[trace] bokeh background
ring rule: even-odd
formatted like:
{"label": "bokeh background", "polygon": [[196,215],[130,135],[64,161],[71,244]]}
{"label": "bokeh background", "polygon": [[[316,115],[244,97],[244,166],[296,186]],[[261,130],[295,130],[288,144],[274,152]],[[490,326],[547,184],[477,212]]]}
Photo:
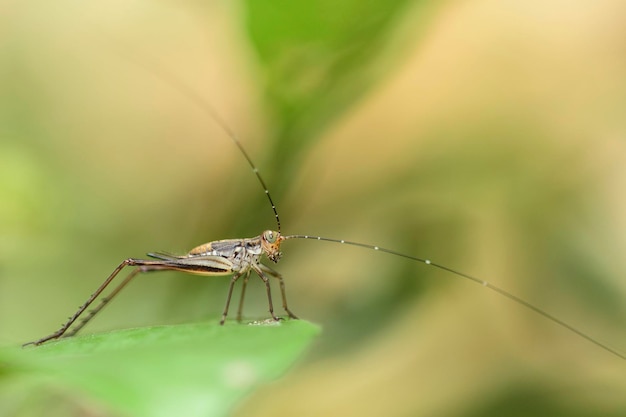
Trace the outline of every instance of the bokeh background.
{"label": "bokeh background", "polygon": [[[620,1],[573,2],[477,1],[300,2],[278,1],[161,1],[53,2],[4,0],[0,5],[0,344],[18,344],[52,332],[92,292],[121,260],[157,250],[183,253],[200,243],[221,238],[254,236],[275,224],[264,194],[238,151],[215,123],[185,95],[154,75],[150,68],[166,68],[209,100],[237,133],[266,180],[281,215],[284,232],[319,235],[374,244],[430,259],[500,285],[620,351],[626,352],[626,116],[626,5]],[[284,379],[256,393],[234,413],[238,416],[623,416],[626,412],[625,361],[502,297],[449,274],[393,256],[321,242],[289,241],[283,245],[284,259],[276,268],[285,275],[291,307],[303,318],[321,324],[324,333],[307,358]],[[124,327],[219,319],[228,281],[163,272],[138,279],[85,330],[91,332]],[[267,308],[262,285],[254,280],[246,308],[247,318],[265,317]],[[80,402],[79,394],[62,391],[51,396],[56,401]]]}

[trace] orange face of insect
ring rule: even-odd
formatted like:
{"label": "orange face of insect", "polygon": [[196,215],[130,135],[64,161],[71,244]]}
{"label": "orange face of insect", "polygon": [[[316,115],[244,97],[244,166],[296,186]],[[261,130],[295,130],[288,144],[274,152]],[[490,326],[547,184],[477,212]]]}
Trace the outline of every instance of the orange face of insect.
{"label": "orange face of insect", "polygon": [[284,239],[279,232],[270,230],[265,230],[261,236],[261,242],[263,251],[265,252],[269,259],[276,263],[280,260],[281,255],[280,248],[281,241]]}

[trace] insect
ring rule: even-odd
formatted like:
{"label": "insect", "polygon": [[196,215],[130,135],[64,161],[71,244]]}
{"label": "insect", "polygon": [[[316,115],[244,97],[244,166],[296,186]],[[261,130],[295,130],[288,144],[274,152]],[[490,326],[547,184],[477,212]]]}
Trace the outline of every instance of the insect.
{"label": "insect", "polygon": [[[258,169],[236,135],[218,114],[210,103],[179,79],[152,62],[151,66],[140,65],[174,87],[205,111],[221,128],[239,150],[252,170],[262,188],[273,211],[277,230],[265,230],[257,237],[211,241],[196,247],[184,255],[173,255],[159,252],[149,253],[150,260],[131,258],[122,261],[99,287],[57,331],[24,345],[40,345],[49,341],[75,335],[93,318],[134,278],[140,273],[173,270],[209,276],[231,276],[225,304],[220,323],[224,324],[228,314],[235,282],[243,280],[236,320],[241,320],[246,288],[250,275],[254,272],[264,282],[271,319],[278,321],[282,318],[275,315],[270,285],[271,278],[278,280],[283,309],[289,318],[297,319],[296,315],[289,309],[283,277],[276,271],[260,262],[264,256],[276,264],[281,258],[280,246],[285,240],[301,239],[314,240],[359,247],[373,251],[382,252],[397,257],[424,264],[473,282],[501,295],[589,341],[604,350],[622,359],[626,359],[625,355],[557,317],[504,289],[489,282],[426,259],[377,246],[358,242],[325,237],[296,234],[283,236],[278,211],[269,191]],[[134,268],[116,287],[91,310],[87,311],[119,274],[127,267]]]}

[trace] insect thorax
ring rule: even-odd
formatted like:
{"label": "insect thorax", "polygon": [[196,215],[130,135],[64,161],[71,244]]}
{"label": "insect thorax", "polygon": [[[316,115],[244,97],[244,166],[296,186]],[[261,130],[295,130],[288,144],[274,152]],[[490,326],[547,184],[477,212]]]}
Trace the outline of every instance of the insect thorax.
{"label": "insect thorax", "polygon": [[187,256],[192,258],[197,257],[220,257],[226,259],[231,262],[233,271],[240,271],[249,269],[252,264],[258,264],[263,251],[260,236],[253,238],[220,240],[211,242],[198,246],[190,251]]}

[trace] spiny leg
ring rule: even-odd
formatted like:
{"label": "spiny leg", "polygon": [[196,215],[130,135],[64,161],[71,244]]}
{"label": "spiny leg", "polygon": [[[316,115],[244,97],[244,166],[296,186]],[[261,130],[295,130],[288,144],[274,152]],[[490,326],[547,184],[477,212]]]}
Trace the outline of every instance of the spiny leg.
{"label": "spiny leg", "polygon": [[229,287],[225,306],[222,317],[220,321],[220,325],[223,325],[227,316],[230,303],[234,286],[235,283],[242,274],[242,272],[237,272],[232,276]]}
{"label": "spiny leg", "polygon": [[[73,327],[70,331],[65,333],[61,338],[71,337],[75,335],[97,315],[138,273],[170,269],[161,265],[141,265],[135,269],[112,291],[105,297],[101,299],[100,303],[93,309],[88,312],[86,317],[81,318],[80,322]],[[155,261],[146,261],[150,263]]]}
{"label": "spiny leg", "polygon": [[295,319],[299,319],[294,313],[290,311],[287,305],[287,300],[286,295],[285,284],[282,275],[276,271],[266,266],[267,265],[260,264],[260,268],[266,273],[278,279],[279,281],[282,299],[283,308],[290,318]]}
{"label": "spiny leg", "polygon": [[60,337],[64,338],[71,337],[75,335],[86,325],[119,293],[141,270],[137,268],[130,273],[128,275],[109,295],[101,299],[100,304],[93,309],[87,312],[87,315],[81,319],[77,325],[70,331],[66,332]]}
{"label": "spiny leg", "polygon": [[131,258],[123,261],[109,276],[76,312],[55,332],[38,340],[26,343],[22,346],[33,345],[40,345],[50,340],[62,338],[70,327],[106,288],[119,273],[127,266],[139,266],[139,268],[129,274],[129,276],[119,285],[115,288],[109,297],[105,298],[101,304],[84,320],[79,324],[77,329],[73,331],[65,337],[73,336],[83,327],[135,276],[140,272],[151,270],[155,270],[170,269],[160,261],[147,261]]}
{"label": "spiny leg", "polygon": [[119,273],[124,267],[131,265],[131,259],[127,259],[120,264],[100,286],[74,314],[75,315],[70,316],[67,322],[63,324],[61,328],[55,332],[36,341],[30,342],[23,345],[24,346],[32,344],[35,345],[39,345],[47,341],[61,337],[74,322],[102,292]]}
{"label": "spiny leg", "polygon": [[241,322],[242,318],[242,314],[245,295],[246,290],[248,282],[250,275],[250,270],[248,270],[248,271],[244,278],[241,293],[240,300],[238,308],[237,317],[237,322]]}

